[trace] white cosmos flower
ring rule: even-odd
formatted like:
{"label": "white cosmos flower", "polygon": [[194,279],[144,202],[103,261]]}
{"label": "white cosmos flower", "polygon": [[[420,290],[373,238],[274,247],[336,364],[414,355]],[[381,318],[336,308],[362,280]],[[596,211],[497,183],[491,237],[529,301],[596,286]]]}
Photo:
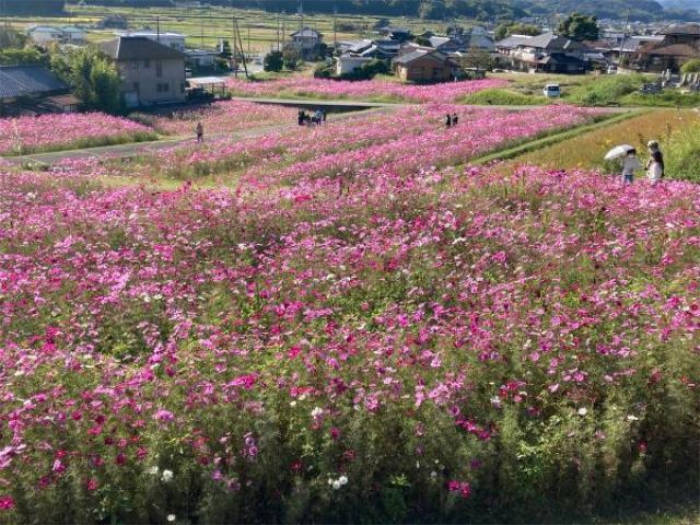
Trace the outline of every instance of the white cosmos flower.
{"label": "white cosmos flower", "polygon": [[578,409],[578,415],[583,416],[585,416],[587,413],[587,409],[584,407]]}
{"label": "white cosmos flower", "polygon": [[159,467],[157,466],[151,466],[147,471],[148,474],[156,476],[159,472]]}
{"label": "white cosmos flower", "polygon": [[168,522],[174,522],[176,520],[176,516],[173,514],[168,514],[166,518]]}
{"label": "white cosmos flower", "polygon": [[165,469],[167,470],[163,470],[161,478],[163,482],[168,482],[172,480],[173,478],[173,472],[170,470]]}
{"label": "white cosmos flower", "polygon": [[342,487],[348,483],[348,479],[347,476],[343,475],[338,480],[338,481]]}

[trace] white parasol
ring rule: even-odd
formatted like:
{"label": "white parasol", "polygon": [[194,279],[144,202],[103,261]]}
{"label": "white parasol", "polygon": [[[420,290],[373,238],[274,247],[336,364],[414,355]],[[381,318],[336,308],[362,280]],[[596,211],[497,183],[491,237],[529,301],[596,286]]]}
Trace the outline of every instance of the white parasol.
{"label": "white parasol", "polygon": [[625,144],[614,147],[605,155],[604,160],[612,160],[620,158],[625,156],[631,150],[635,149],[633,146]]}

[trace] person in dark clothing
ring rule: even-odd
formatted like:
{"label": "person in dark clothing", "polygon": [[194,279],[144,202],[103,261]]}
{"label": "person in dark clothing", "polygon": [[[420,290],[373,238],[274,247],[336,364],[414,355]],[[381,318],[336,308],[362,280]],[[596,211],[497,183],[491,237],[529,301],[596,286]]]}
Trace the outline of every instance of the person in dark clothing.
{"label": "person in dark clothing", "polygon": [[446,127],[449,128],[452,126],[452,116],[449,114],[447,114],[446,117]]}
{"label": "person in dark clothing", "polygon": [[196,132],[197,142],[199,143],[203,142],[203,135],[204,131],[203,126],[201,122],[198,122],[196,128]]}
{"label": "person in dark clothing", "polygon": [[298,113],[298,124],[299,126],[303,126],[305,122],[306,118],[305,112],[302,110],[301,109]]}
{"label": "person in dark clothing", "polygon": [[459,118],[456,112],[452,114],[452,125],[455,126],[458,124]]}

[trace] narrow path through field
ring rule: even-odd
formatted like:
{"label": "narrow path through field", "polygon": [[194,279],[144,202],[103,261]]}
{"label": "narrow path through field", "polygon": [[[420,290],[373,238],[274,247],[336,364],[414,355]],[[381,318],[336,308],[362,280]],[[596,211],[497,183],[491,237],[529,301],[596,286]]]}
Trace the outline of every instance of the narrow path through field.
{"label": "narrow path through field", "polygon": [[[29,162],[35,162],[51,164],[68,159],[80,159],[105,156],[126,158],[136,156],[140,154],[170,148],[175,146],[195,143],[195,136],[181,136],[177,137],[166,137],[159,140],[97,147],[49,152],[7,157],[2,157],[11,163],[20,165]],[[283,125],[276,125],[251,128],[234,132],[205,134],[205,140],[229,137],[242,139],[259,137],[271,132],[289,130],[298,128],[296,121]],[[328,120],[341,120],[369,113],[389,111],[390,106],[379,106],[364,110],[338,114],[332,114],[328,115]]]}
{"label": "narrow path through field", "polygon": [[[9,162],[19,165],[29,162],[51,164],[69,159],[80,159],[105,156],[124,158],[196,142],[193,136],[181,136],[177,137],[167,137],[152,141],[41,153],[9,157],[3,157]],[[323,100],[234,97],[234,99],[265,104],[301,107],[301,106],[342,109],[347,109],[348,113],[330,114],[328,118],[334,120],[346,119],[370,112],[382,112],[414,104],[402,103],[383,103],[342,100]],[[264,126],[228,133],[205,134],[206,139],[214,139],[228,136],[241,139],[258,137],[273,131],[281,131],[297,128],[296,122],[285,125]],[[542,106],[464,105],[463,108],[474,109],[494,108],[499,110],[522,111],[539,108]],[[637,114],[641,108],[613,107],[615,108],[600,108],[604,111],[615,114]],[[492,160],[511,157],[497,157],[497,152],[484,157],[484,159]],[[518,146],[524,153],[531,142]]]}

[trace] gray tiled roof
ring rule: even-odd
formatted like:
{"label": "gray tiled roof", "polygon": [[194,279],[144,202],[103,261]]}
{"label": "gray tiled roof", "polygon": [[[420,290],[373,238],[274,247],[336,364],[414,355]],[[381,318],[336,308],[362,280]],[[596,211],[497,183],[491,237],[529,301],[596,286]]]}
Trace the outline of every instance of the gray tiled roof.
{"label": "gray tiled roof", "polygon": [[67,90],[68,86],[46,68],[39,66],[0,66],[0,99],[5,98],[13,98],[23,96],[28,96],[59,92]]}
{"label": "gray tiled roof", "polygon": [[144,37],[132,37],[122,36],[115,39],[105,42],[100,45],[101,49],[106,55],[115,60],[155,60],[184,59],[184,54],[177,50]]}

